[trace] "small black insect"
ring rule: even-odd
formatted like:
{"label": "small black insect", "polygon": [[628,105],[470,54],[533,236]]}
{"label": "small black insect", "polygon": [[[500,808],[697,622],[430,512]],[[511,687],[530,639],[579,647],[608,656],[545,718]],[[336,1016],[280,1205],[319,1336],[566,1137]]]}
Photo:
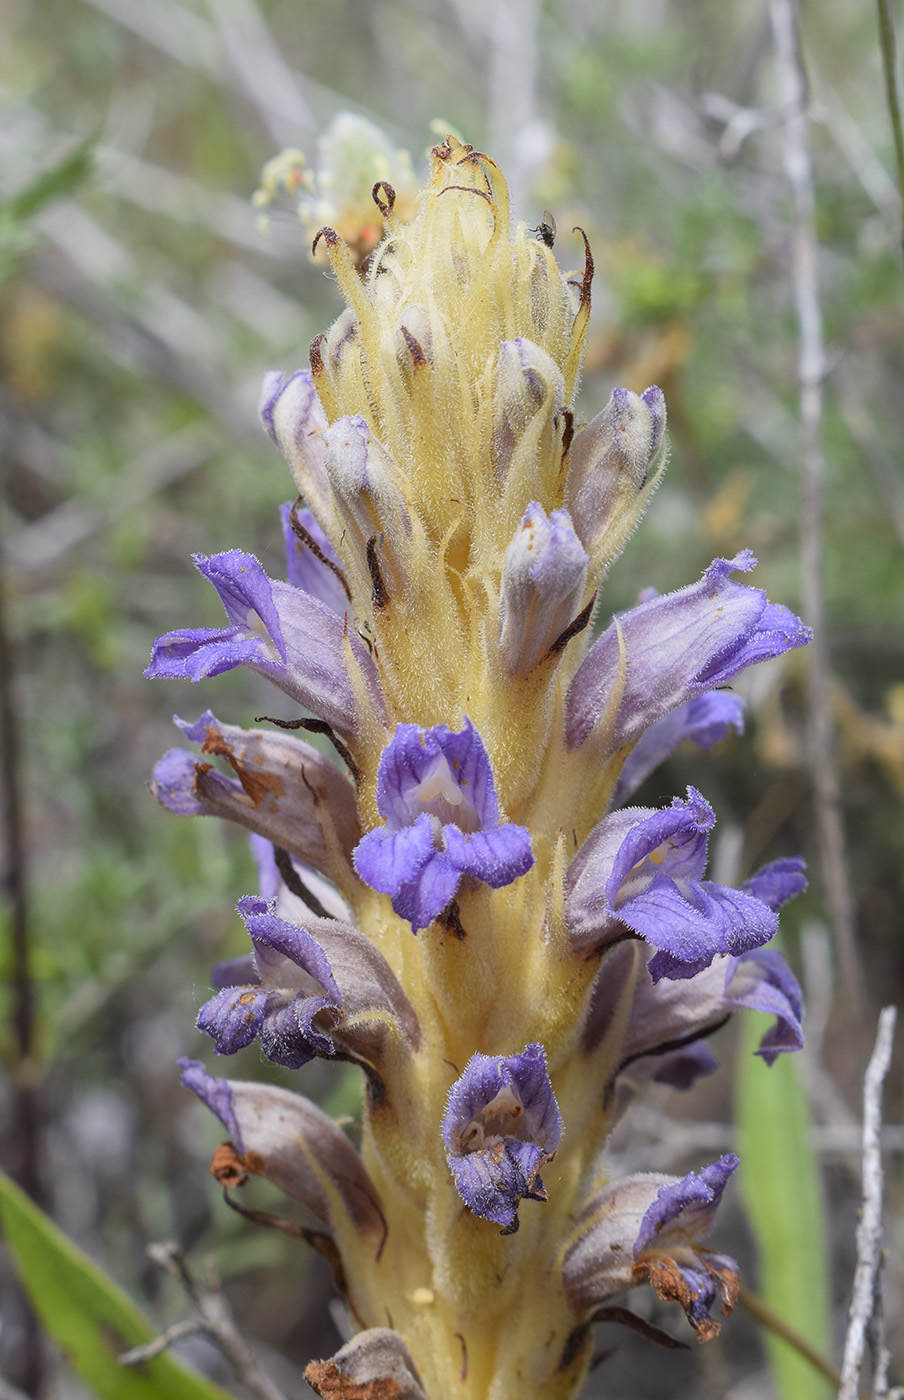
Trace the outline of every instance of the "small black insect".
{"label": "small black insect", "polygon": [[548,210],[544,210],[542,221],[537,227],[528,230],[536,235],[538,239],[544,243],[547,248],[553,248],[556,236],[556,224],[553,214]]}

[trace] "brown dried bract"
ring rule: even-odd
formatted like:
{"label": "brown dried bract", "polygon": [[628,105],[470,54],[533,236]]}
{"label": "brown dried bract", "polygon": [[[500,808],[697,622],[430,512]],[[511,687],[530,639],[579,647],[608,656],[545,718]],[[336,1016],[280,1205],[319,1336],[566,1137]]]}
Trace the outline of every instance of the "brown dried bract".
{"label": "brown dried bract", "polygon": [[[651,1284],[659,1297],[665,1301],[675,1300],[681,1305],[695,1330],[698,1341],[704,1343],[719,1335],[722,1326],[710,1317],[695,1322],[691,1311],[698,1297],[673,1259],[661,1258],[651,1262],[645,1262],[643,1268],[648,1271]],[[737,1275],[733,1271],[717,1270],[706,1265],[710,1274],[719,1281],[723,1296],[723,1315],[730,1313],[737,1301],[738,1285]]]}
{"label": "brown dried bract", "polygon": [[248,1180],[248,1171],[243,1159],[231,1141],[227,1141],[215,1149],[210,1165],[210,1172],[222,1187],[233,1188],[243,1186]]}
{"label": "brown dried bract", "polygon": [[207,736],[201,749],[202,754],[210,754],[223,758],[230,766],[238,778],[245,793],[256,809],[268,796],[278,799],[284,791],[284,783],[277,773],[253,772],[242,763],[242,758],[236,754],[232,745],[226,741],[221,733],[209,724],[206,731]]}
{"label": "brown dried bract", "polygon": [[398,1381],[389,1377],[378,1378],[359,1382],[344,1375],[334,1360],[310,1362],[304,1373],[304,1378],[323,1400],[402,1400],[403,1393]]}

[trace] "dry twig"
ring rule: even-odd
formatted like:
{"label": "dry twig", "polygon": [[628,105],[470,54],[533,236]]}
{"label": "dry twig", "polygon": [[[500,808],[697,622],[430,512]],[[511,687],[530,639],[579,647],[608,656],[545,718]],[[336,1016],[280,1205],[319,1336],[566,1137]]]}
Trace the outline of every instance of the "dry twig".
{"label": "dry twig", "polygon": [[118,1357],[121,1363],[128,1366],[136,1365],[153,1358],[176,1341],[189,1335],[203,1333],[214,1341],[227,1359],[246,1388],[258,1400],[285,1400],[283,1394],[263,1370],[251,1349],[239,1333],[229,1305],[213,1276],[208,1286],[201,1285],[191,1272],[181,1252],[173,1242],[150,1246],[148,1252],[153,1261],[176,1278],[197,1309],[197,1317],[178,1322],[149,1343],[132,1349]]}
{"label": "dry twig", "polygon": [[[882,1249],[882,1219],[883,1175],[881,1157],[881,1099],[883,1083],[890,1064],[896,1018],[895,1007],[888,1006],[880,1014],[876,1041],[867,1069],[864,1082],[862,1155],[863,1201],[857,1233],[857,1261],[845,1343],[838,1400],[856,1400],[858,1381],[869,1331],[875,1324],[879,1310],[878,1278]],[[874,1388],[874,1396],[889,1394],[884,1382],[888,1363],[887,1354],[880,1336],[878,1340],[876,1373],[882,1389]]]}

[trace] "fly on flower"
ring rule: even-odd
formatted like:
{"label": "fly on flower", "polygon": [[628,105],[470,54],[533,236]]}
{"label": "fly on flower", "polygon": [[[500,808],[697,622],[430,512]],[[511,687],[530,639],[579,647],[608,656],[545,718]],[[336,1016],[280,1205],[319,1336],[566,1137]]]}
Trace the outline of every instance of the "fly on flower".
{"label": "fly on flower", "polygon": [[555,243],[556,235],[556,222],[552,213],[547,208],[543,213],[542,220],[538,226],[530,230],[547,248],[552,249]]}

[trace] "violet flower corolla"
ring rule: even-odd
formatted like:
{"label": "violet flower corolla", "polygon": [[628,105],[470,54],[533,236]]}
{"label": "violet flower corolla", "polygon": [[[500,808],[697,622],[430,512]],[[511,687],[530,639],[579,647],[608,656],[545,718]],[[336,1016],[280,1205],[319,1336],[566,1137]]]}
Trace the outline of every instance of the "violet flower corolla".
{"label": "violet flower corolla", "polygon": [[623,1294],[641,1284],[683,1309],[700,1341],[714,1336],[737,1294],[735,1263],[708,1243],[736,1157],[698,1163],[683,1177],[654,1174],[608,1180],[604,1151],[613,1125],[650,1080],[683,1088],[717,1065],[708,1040],[737,1010],[758,1009],[775,1017],[758,1051],[767,1063],[802,1044],[800,989],[772,942],[781,905],[806,883],[797,858],[772,863],[738,890],[712,879],[706,864],[715,811],[697,789],[653,805],[627,805],[638,785],[684,740],[707,748],[743,728],[743,703],[727,688],[745,668],[803,645],[810,634],[797,617],[737,577],[755,566],[749,551],[712,562],[700,580],[665,596],[648,593],[591,639],[590,620],[608,572],[662,478],[667,450],[664,394],[617,389],[599,416],[582,423],[574,403],[590,309],[593,259],[583,234],[583,271],[562,271],[550,241],[511,221],[506,183],[492,159],[450,136],[433,150],[431,174],[412,220],[400,217],[389,181],[376,172],[373,194],[386,233],[364,269],[333,227],[315,236],[348,307],[310,349],[310,369],[266,376],[263,424],[290,464],[300,499],[283,508],[288,583],[237,549],[195,561],[226,607],[227,626],[172,630],[157,642],[149,675],[201,682],[241,666],[274,683],[298,708],[297,718],[252,730],[204,716],[176,723],[199,752],[173,748],[158,764],[151,787],[171,813],[222,817],[250,830],[260,864],[261,890],[238,901],[251,955],[219,967],[197,1023],[224,1057],[255,1041],[304,1088],[305,1064],[316,1056],[360,1065],[365,1089],[359,1148],[295,1090],[218,1077],[191,1060],[184,1077],[230,1134],[214,1165],[229,1188],[262,1175],[292,1196],[317,1222],[299,1227],[331,1261],[356,1337],[306,1373],[319,1394],[396,1395],[412,1400],[565,1400],[578,1394],[590,1361],[594,1320],[629,1317]]}

